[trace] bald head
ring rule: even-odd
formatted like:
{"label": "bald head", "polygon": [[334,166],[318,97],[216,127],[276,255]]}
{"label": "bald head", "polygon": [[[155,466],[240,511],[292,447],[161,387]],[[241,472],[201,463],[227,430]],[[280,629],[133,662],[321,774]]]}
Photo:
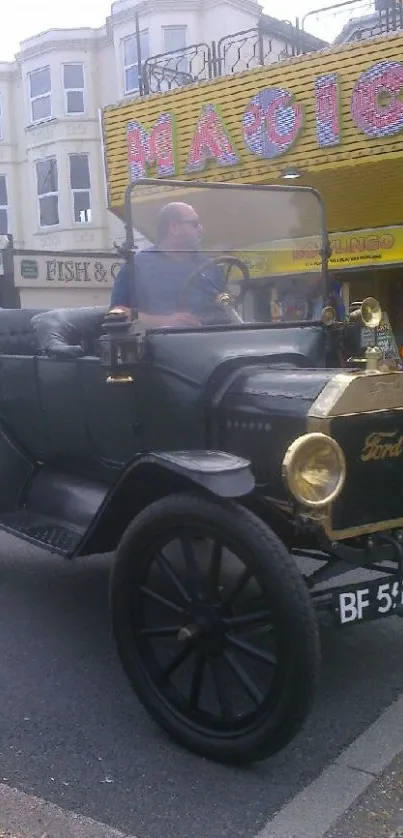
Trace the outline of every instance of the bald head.
{"label": "bald head", "polygon": [[191,205],[181,202],[171,202],[162,207],[159,213],[157,220],[156,238],[158,246],[170,249],[187,250],[199,249],[200,243],[201,227],[197,213]]}

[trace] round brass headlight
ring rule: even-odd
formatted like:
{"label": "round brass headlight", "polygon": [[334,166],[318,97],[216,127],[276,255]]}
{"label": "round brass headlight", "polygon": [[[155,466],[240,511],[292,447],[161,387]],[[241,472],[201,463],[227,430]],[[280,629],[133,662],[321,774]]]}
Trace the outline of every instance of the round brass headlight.
{"label": "round brass headlight", "polygon": [[318,508],[325,506],[336,498],[340,493],[344,483],[346,472],[346,465],[343,451],[335,440],[322,433],[309,433],[298,438],[289,446],[284,457],[282,467],[283,477],[289,490],[297,501],[307,507]]}

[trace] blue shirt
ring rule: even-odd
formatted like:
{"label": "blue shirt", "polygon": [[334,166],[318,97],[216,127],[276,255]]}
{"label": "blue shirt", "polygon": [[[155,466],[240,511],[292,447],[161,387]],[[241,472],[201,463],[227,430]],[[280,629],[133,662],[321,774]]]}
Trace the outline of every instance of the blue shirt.
{"label": "blue shirt", "polygon": [[199,253],[189,254],[189,259],[178,260],[152,246],[140,252],[134,257],[135,271],[135,295],[133,287],[133,272],[132,265],[127,263],[122,266],[116,278],[111,297],[111,307],[119,306],[134,307],[140,312],[156,315],[172,314],[181,311],[197,314],[201,313],[207,304],[213,302],[225,285],[224,275],[220,268],[214,265],[205,270],[186,288],[189,277],[197,267],[207,261],[207,257]]}

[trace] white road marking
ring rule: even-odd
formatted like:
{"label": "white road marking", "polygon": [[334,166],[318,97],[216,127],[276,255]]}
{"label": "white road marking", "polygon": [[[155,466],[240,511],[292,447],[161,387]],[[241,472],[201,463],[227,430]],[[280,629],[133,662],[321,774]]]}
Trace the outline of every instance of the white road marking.
{"label": "white road marking", "polygon": [[5,834],[22,838],[67,838],[135,838],[135,836],[129,836],[106,825],[72,812],[65,811],[57,806],[39,798],[31,796],[0,783],[0,838]]}

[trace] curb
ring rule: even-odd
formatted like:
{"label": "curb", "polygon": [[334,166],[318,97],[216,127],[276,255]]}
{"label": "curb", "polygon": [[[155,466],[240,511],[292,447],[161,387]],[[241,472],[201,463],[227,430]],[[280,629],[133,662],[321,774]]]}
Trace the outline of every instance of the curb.
{"label": "curb", "polygon": [[389,766],[392,762],[403,750],[403,697],[401,697],[384,712],[381,717],[348,747],[341,754],[318,778],[298,794],[275,815],[256,836],[256,838],[323,838],[336,821],[346,812],[357,799]]}
{"label": "curb", "polygon": [[71,812],[66,811],[42,799],[31,796],[0,783],[0,838],[4,836],[18,838],[135,838],[135,836],[129,836],[104,824]]}

